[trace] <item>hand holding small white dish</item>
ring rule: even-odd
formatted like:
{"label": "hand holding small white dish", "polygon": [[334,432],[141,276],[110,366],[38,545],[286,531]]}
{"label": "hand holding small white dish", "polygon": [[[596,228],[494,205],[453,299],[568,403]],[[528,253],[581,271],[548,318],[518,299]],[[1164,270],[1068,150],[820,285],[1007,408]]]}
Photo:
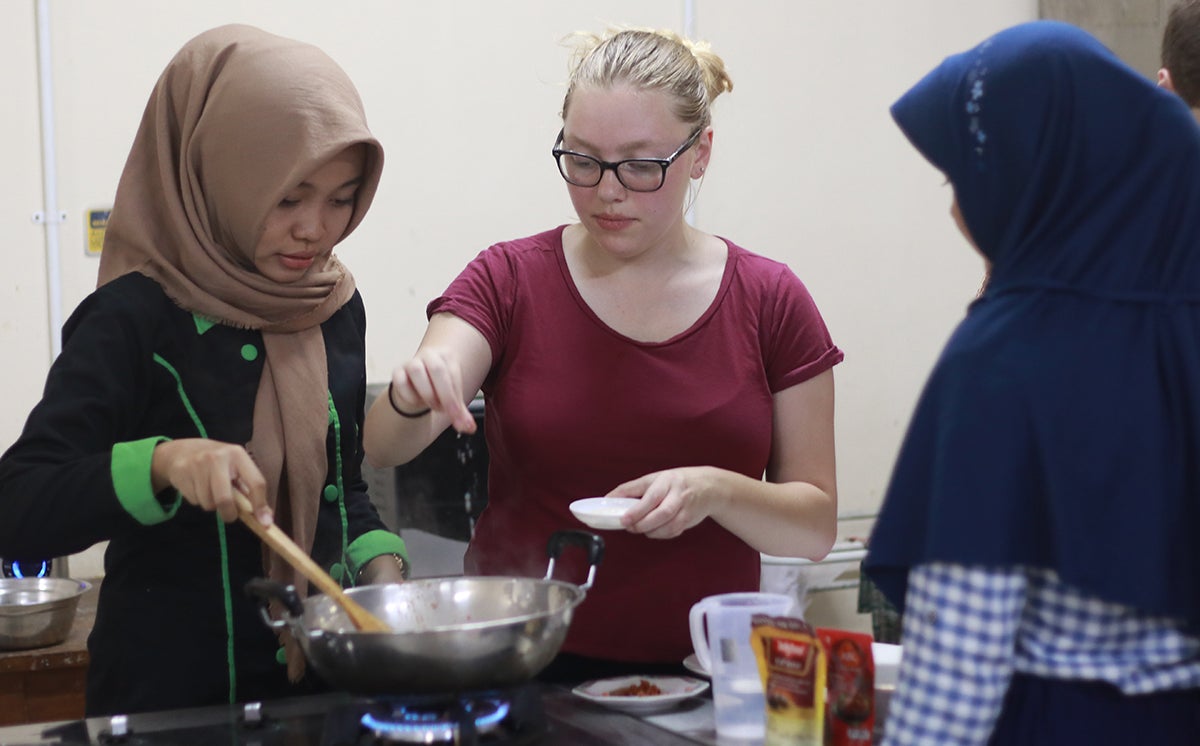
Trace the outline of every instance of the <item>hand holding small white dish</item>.
{"label": "hand holding small white dish", "polygon": [[619,497],[593,497],[577,500],[571,503],[569,507],[574,516],[590,527],[599,530],[619,530],[623,528],[621,521],[623,515],[639,502],[637,498]]}

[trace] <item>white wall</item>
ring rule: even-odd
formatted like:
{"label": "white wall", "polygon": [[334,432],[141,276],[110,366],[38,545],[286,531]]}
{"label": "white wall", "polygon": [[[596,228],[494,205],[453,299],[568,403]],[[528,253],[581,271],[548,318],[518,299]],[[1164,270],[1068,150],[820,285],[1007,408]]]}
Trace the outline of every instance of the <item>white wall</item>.
{"label": "white wall", "polygon": [[[416,346],[424,327],[424,307],[473,255],[492,242],[531,233],[573,219],[570,204],[548,152],[556,132],[569,51],[558,42],[573,30],[602,30],[609,22],[683,28],[684,0],[461,0],[453,2],[273,0],[164,3],[157,0],[50,0],[57,117],[59,205],[69,216],[61,231],[64,317],[94,285],[98,260],[84,256],[84,210],[109,204],[147,95],[163,65],[185,40],[214,24],[244,22],[316,43],[342,64],[361,89],[372,128],[388,150],[383,182],[368,220],[338,251],[358,279],[369,313],[368,377],[378,382]],[[736,88],[715,107],[715,158],[695,206],[698,225],[791,265],[811,289],[847,361],[837,368],[839,484],[843,513],[877,508],[905,423],[934,357],[978,286],[982,268],[946,215],[951,195],[939,175],[908,146],[889,118],[887,106],[939,60],[1008,25],[1037,17],[1036,0],[859,0],[696,0],[696,33],[725,58]],[[13,441],[40,391],[50,358],[43,233],[29,218],[41,205],[34,0],[0,5],[0,96],[8,113],[1,120],[0,243],[0,348],[5,349],[0,406],[0,448]]]}

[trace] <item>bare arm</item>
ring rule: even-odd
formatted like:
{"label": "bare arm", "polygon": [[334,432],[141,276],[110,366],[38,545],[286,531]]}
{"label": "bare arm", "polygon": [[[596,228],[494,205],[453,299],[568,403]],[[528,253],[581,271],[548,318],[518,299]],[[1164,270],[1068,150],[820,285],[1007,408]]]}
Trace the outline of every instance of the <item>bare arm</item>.
{"label": "bare arm", "polygon": [[397,560],[397,556],[389,554],[384,554],[371,559],[362,567],[356,580],[356,585],[388,584],[402,583],[406,580],[402,564]]}
{"label": "bare arm", "polygon": [[709,516],[760,552],[781,556],[797,556],[817,560],[827,555],[836,537],[837,506],[834,437],[834,381],[832,369],[774,396],[774,418],[771,459],[764,482],[716,467],[689,467],[657,472],[619,486],[608,494],[640,497],[643,501],[623,520],[626,529],[655,538],[673,538]]}
{"label": "bare arm", "polygon": [[[492,364],[491,348],[481,333],[462,319],[447,313],[439,313],[432,317],[417,351],[411,359],[393,371],[390,390],[376,400],[366,415],[364,427],[364,449],[367,460],[373,467],[380,468],[406,463],[422,452],[450,425],[460,432],[469,433],[475,431],[475,421],[467,406],[482,384]],[[396,410],[411,414],[429,410],[428,414],[415,417],[402,417]]]}

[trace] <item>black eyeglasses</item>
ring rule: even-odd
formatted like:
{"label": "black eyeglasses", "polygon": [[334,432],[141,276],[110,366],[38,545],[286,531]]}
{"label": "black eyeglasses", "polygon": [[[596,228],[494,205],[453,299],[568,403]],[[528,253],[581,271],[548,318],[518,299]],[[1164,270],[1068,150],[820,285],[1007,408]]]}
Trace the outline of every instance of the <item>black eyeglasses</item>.
{"label": "black eyeglasses", "polygon": [[582,187],[595,187],[600,183],[606,170],[612,170],[623,187],[636,192],[652,192],[662,188],[668,167],[693,145],[704,129],[700,127],[673,153],[668,158],[635,158],[612,162],[602,161],[591,156],[559,148],[563,140],[563,129],[559,133],[552,151],[562,177],[570,184]]}

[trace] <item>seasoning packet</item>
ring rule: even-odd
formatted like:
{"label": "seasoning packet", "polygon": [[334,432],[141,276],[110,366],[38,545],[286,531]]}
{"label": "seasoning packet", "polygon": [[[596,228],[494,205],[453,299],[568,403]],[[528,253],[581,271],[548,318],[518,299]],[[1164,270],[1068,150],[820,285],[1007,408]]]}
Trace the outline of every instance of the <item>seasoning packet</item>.
{"label": "seasoning packet", "polygon": [[871,746],[874,727],[874,667],[871,635],[838,629],[818,628],[816,633],[828,657],[828,746]]}
{"label": "seasoning packet", "polygon": [[826,654],[813,628],[801,619],[757,614],[751,618],[751,643],[755,653],[766,699],[766,728],[764,746],[823,746],[825,737],[825,707],[827,664]]}

